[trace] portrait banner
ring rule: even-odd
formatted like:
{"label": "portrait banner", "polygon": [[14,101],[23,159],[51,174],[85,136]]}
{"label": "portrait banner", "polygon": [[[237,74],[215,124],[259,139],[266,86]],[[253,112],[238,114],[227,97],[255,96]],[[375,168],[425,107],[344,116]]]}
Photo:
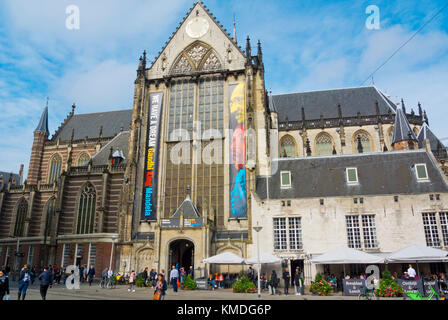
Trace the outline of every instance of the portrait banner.
{"label": "portrait banner", "polygon": [[229,128],[232,133],[230,144],[230,168],[229,172],[230,196],[230,219],[236,219],[247,218],[247,201],[246,178],[246,150],[245,127],[245,83],[240,83],[229,85],[229,106],[230,110],[229,121]]}

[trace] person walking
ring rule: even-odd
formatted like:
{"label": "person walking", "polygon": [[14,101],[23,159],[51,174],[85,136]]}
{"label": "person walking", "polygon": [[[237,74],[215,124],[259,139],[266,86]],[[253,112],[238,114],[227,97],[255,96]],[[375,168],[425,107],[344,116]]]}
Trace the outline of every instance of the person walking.
{"label": "person walking", "polygon": [[157,280],[157,274],[154,269],[151,269],[149,277],[150,277],[150,282],[152,287],[155,288]]}
{"label": "person walking", "polygon": [[40,292],[42,299],[42,300],[46,300],[46,298],[47,292],[49,287],[52,287],[53,277],[52,272],[45,267],[44,268],[43,272],[39,275],[38,279],[40,280]]}
{"label": "person walking", "polygon": [[9,301],[9,296],[10,292],[9,287],[9,279],[5,272],[2,270],[0,270],[0,303],[5,297],[7,301],[8,299]]}
{"label": "person walking", "polygon": [[191,277],[194,281],[194,271],[193,266],[190,266],[188,272],[188,276],[192,276]]}
{"label": "person walking", "polygon": [[31,278],[30,271],[28,265],[24,265],[20,272],[18,280],[18,299],[19,301],[22,296],[22,300],[25,300],[27,290],[30,283]]}
{"label": "person walking", "polygon": [[136,274],[134,270],[132,270],[130,275],[129,278],[129,286],[128,291],[130,292],[132,292],[130,291],[135,292],[135,282]]}
{"label": "person walking", "polygon": [[275,270],[272,270],[272,272],[270,276],[269,283],[269,288],[271,295],[275,295],[276,290],[278,283],[278,278]]}
{"label": "person walking", "polygon": [[173,264],[170,274],[170,281],[173,287],[173,291],[176,292],[178,292],[178,288],[177,283],[179,277],[179,273],[178,268],[177,270]]}
{"label": "person walking", "polygon": [[283,273],[282,277],[284,281],[285,292],[283,293],[286,295],[290,294],[289,293],[290,275],[288,267],[287,269],[286,267]]}
{"label": "person walking", "polygon": [[95,274],[95,269],[93,265],[91,265],[88,272],[88,278],[89,286],[91,286],[93,282]]}
{"label": "person walking", "polygon": [[155,290],[153,300],[164,300],[165,298],[167,288],[167,284],[162,274],[159,274],[157,277],[155,288]]}
{"label": "person walking", "polygon": [[142,274],[143,284],[146,288],[148,285],[147,286],[148,276],[149,278],[148,273],[148,267],[146,267],[143,272]]}
{"label": "person walking", "polygon": [[296,268],[296,271],[294,277],[294,283],[295,287],[296,295],[300,296],[301,294],[301,273],[299,268]]}

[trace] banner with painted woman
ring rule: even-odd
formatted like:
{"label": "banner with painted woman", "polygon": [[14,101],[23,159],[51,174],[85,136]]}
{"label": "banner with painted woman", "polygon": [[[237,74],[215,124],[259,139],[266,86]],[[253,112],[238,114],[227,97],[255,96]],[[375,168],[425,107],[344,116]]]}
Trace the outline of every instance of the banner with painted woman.
{"label": "banner with painted woman", "polygon": [[247,218],[247,202],[246,179],[246,170],[245,166],[246,160],[245,120],[245,83],[240,83],[229,85],[229,104],[230,110],[229,125],[232,135],[230,143],[230,168],[229,172],[230,184],[230,207],[231,211],[230,215],[230,219],[236,219]]}

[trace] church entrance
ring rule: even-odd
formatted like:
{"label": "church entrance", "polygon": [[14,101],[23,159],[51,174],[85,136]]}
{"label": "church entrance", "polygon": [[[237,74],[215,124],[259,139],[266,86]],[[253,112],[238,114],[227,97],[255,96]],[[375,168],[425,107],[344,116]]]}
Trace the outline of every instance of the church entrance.
{"label": "church entrance", "polygon": [[194,244],[188,240],[183,239],[177,240],[171,242],[169,249],[169,270],[174,265],[178,265],[179,269],[183,266],[186,271],[190,270],[189,269],[192,265],[194,270]]}

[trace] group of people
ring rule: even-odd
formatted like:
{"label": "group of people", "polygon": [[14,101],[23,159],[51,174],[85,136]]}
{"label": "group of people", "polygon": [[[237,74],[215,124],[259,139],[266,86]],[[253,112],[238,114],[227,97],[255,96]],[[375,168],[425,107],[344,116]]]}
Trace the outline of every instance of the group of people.
{"label": "group of people", "polygon": [[[60,280],[59,276],[61,272],[57,266],[52,266],[50,267],[44,266],[40,269],[38,273],[36,272],[37,268],[32,268],[28,265],[24,265],[16,277],[18,282],[18,300],[25,300],[28,288],[32,284],[33,284],[36,278],[40,281],[40,293],[42,300],[46,300],[48,288],[52,286],[55,281],[59,282]],[[10,282],[9,277],[10,273],[10,269],[6,268],[0,271],[0,301],[4,299],[9,301],[10,297]]]}
{"label": "group of people", "polygon": [[261,279],[262,289],[266,285],[271,295],[275,295],[276,293],[281,294],[280,290],[278,289],[280,282],[283,279],[284,289],[284,294],[289,296],[289,288],[291,287],[291,283],[294,287],[295,295],[302,295],[303,279],[303,275],[302,271],[300,267],[297,267],[292,275],[291,274],[288,267],[284,269],[281,276],[281,280],[274,269],[271,273],[268,279],[266,279],[266,275],[264,274],[261,275]]}

